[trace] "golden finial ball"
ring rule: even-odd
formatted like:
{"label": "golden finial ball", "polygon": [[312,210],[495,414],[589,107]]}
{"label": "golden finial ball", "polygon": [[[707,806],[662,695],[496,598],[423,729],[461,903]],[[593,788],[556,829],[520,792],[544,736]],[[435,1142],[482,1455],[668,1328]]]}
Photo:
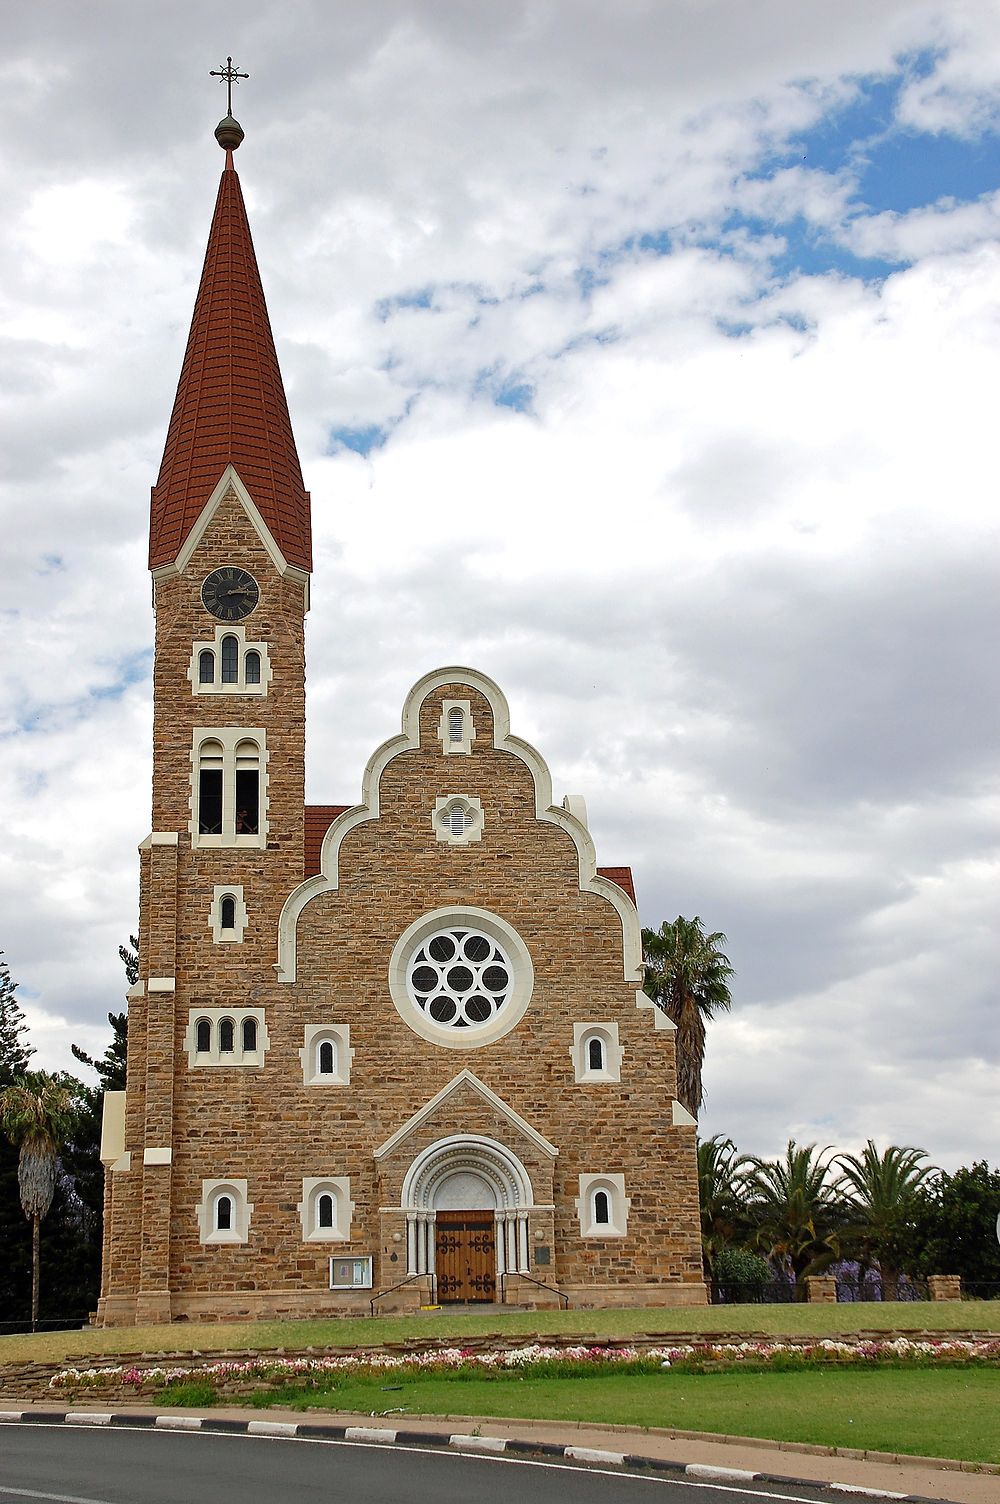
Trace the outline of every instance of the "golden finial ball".
{"label": "golden finial ball", "polygon": [[244,139],[244,132],[238,121],[232,115],[228,115],[219,122],[214,134],[221,148],[225,150],[234,150],[238,148]]}

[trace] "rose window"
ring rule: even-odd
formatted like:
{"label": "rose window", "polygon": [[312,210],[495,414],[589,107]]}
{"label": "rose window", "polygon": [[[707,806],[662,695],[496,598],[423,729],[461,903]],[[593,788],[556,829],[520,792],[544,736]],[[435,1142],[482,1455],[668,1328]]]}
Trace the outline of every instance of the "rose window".
{"label": "rose window", "polygon": [[412,1002],[431,1020],[439,1026],[460,1029],[474,1029],[492,1021],[508,1001],[512,990],[513,974],[508,956],[495,940],[478,930],[454,928],[436,932],[419,946],[407,968],[407,989]]}

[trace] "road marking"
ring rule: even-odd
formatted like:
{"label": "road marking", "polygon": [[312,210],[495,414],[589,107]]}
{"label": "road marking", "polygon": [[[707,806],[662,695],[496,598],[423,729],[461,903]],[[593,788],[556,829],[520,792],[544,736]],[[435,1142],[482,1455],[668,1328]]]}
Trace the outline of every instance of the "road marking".
{"label": "road marking", "polygon": [[24,1498],[51,1501],[57,1501],[57,1504],[110,1504],[105,1500],[98,1500],[90,1497],[72,1496],[12,1487],[0,1484],[0,1497],[8,1495]]}

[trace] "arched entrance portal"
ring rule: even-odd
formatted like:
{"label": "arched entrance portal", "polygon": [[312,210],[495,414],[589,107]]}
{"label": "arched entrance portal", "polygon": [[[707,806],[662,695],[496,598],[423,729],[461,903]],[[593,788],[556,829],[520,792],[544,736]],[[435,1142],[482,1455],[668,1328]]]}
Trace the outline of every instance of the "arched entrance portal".
{"label": "arched entrance portal", "polygon": [[533,1204],[532,1184],[523,1165],[508,1148],[491,1139],[460,1135],[437,1141],[417,1155],[405,1177],[401,1203],[407,1214],[407,1274],[430,1274],[436,1277],[437,1299],[442,1303],[495,1301],[498,1283],[505,1273],[528,1272],[528,1212]]}

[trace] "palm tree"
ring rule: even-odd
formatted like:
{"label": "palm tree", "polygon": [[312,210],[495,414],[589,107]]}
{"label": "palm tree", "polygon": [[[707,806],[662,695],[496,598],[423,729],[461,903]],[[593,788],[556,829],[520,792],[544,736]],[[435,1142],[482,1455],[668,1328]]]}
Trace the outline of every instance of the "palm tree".
{"label": "palm tree", "polygon": [[918,1188],[934,1170],[933,1166],[919,1164],[928,1157],[925,1150],[910,1147],[890,1146],[880,1155],[873,1140],[869,1140],[860,1156],[840,1155],[835,1162],[842,1172],[836,1186],[847,1193],[846,1205],[847,1221],[843,1234],[845,1240],[856,1250],[859,1262],[859,1299],[867,1269],[877,1264],[881,1273],[883,1299],[897,1299],[899,1272],[894,1260],[895,1245],[908,1209]]}
{"label": "palm tree", "polygon": [[731,997],[728,982],[735,972],[720,947],[727,942],[723,932],[705,933],[700,917],[689,920],[679,915],[675,921],[664,921],[659,930],[642,929],[646,992],[667,1014],[677,1026],[677,1099],[695,1117],[703,1102],[702,1072],[706,1034],[705,1024],[717,1011],[730,1009]]}
{"label": "palm tree", "polygon": [[716,1256],[724,1248],[730,1246],[746,1228],[745,1185],[743,1169],[749,1162],[746,1156],[738,1155],[734,1141],[719,1134],[698,1143],[697,1151],[702,1237],[703,1262],[706,1274],[712,1280]]}
{"label": "palm tree", "polygon": [[0,1093],[0,1123],[10,1141],[19,1146],[18,1182],[22,1209],[32,1224],[32,1331],[37,1330],[39,1298],[39,1245],[40,1223],[50,1208],[56,1184],[57,1156],[70,1131],[73,1116],[71,1090],[57,1078],[42,1072],[28,1072]]}
{"label": "palm tree", "polygon": [[830,1178],[831,1161],[823,1158],[830,1150],[817,1151],[815,1144],[800,1148],[793,1140],[789,1140],[784,1160],[770,1161],[753,1157],[747,1178],[748,1210],[756,1229],[755,1241],[766,1254],[795,1276],[797,1287],[804,1277],[821,1271],[837,1258],[839,1250],[838,1234],[844,1217],[835,1187]]}

